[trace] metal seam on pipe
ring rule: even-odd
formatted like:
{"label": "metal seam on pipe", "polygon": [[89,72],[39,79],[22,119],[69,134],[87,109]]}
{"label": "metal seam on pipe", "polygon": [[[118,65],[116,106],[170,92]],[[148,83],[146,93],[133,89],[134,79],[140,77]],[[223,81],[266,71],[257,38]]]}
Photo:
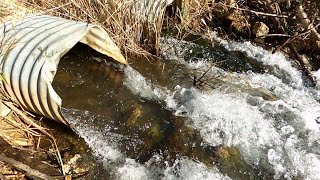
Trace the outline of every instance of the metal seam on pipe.
{"label": "metal seam on pipe", "polygon": [[4,40],[4,50],[0,57],[1,62],[0,67],[1,72],[4,76],[8,83],[1,83],[8,94],[24,108],[31,111],[66,124],[68,123],[61,113],[61,105],[62,101],[58,95],[54,90],[51,84],[55,75],[60,58],[72,48],[77,43],[81,41],[99,52],[107,55],[122,63],[127,63],[119,49],[110,38],[105,30],[99,26],[85,23],[68,20],[56,17],[40,15],[41,16],[29,16],[19,21],[14,22],[7,22],[0,26],[0,39]]}

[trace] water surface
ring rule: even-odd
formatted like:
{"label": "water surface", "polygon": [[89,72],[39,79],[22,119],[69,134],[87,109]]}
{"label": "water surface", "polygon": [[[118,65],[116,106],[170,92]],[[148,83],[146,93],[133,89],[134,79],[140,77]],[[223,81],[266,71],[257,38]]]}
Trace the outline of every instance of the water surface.
{"label": "water surface", "polygon": [[217,38],[221,46],[201,45],[196,43],[176,40],[172,38],[162,38],[162,52],[165,59],[159,60],[133,59],[128,67],[121,66],[83,46],[76,47],[62,59],[53,86],[63,100],[64,110],[74,128],[93,150],[105,169],[109,173],[95,176],[99,179],[212,179],[308,179],[317,179],[320,173],[319,148],[319,126],[316,121],[320,114],[319,95],[317,88],[305,87],[306,81],[299,71],[280,54],[274,54],[247,43],[228,42]]}

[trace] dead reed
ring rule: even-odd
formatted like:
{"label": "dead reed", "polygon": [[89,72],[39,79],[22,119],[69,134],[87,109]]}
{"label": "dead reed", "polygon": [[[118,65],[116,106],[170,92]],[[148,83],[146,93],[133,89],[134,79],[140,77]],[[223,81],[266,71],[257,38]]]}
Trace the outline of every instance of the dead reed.
{"label": "dead reed", "polygon": [[99,24],[108,32],[110,36],[123,51],[132,55],[145,55],[149,52],[157,52],[162,25],[163,15],[165,11],[166,4],[166,0],[150,1],[124,0],[80,0],[76,1],[62,0],[24,0],[25,5],[41,10],[43,13],[62,17],[75,20],[80,20],[85,22]]}
{"label": "dead reed", "polygon": [[[17,104],[14,99],[7,94],[2,84],[7,83],[5,78],[0,71],[0,138],[4,139],[7,142],[12,146],[16,148],[24,148],[30,150],[38,150],[40,141],[43,136],[47,136],[50,140],[52,144],[53,153],[58,161],[60,165],[61,169],[63,175],[65,175],[63,168],[63,164],[61,156],[59,150],[57,146],[56,139],[50,134],[49,130],[40,125],[41,123],[40,118],[36,117],[32,114],[26,111]],[[0,19],[3,22],[9,19],[14,21],[15,20],[21,18],[27,14],[34,12],[34,9],[27,9],[19,4],[14,0],[6,0],[0,3],[0,10],[1,14]],[[0,33],[0,57],[6,56],[7,52],[11,50],[15,46],[15,42],[6,42],[6,33],[8,33],[4,31]],[[12,161],[6,163],[14,166],[14,164],[9,163]]]}

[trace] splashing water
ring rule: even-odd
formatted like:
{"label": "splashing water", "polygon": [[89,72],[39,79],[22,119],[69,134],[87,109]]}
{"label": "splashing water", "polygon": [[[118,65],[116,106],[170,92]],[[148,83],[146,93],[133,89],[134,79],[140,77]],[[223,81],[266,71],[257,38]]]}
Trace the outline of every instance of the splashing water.
{"label": "splashing water", "polygon": [[[63,99],[63,112],[74,130],[85,140],[106,171],[96,175],[93,179],[177,179],[181,174],[183,162],[179,160],[181,156],[188,160],[184,166],[187,167],[192,163],[199,164],[201,167],[206,165],[192,161],[185,156],[193,157],[189,154],[194,152],[195,156],[205,150],[210,151],[209,146],[202,144],[200,139],[197,140],[197,132],[193,131],[189,132],[189,128],[185,127],[183,119],[174,118],[171,112],[161,108],[165,103],[165,99],[170,92],[167,88],[158,86],[145,78],[133,68],[113,67],[112,63],[107,65],[85,61],[86,57],[80,55],[73,59],[68,55],[65,57],[67,61],[62,60],[54,83],[54,87]],[[208,167],[194,172],[200,174],[205,177],[228,177],[220,174],[218,169]],[[211,152],[199,158],[209,160]],[[180,143],[176,143],[170,139],[182,138]],[[186,151],[180,155],[181,143]],[[169,77],[175,77],[176,70]],[[125,89],[124,83],[130,89]],[[134,81],[137,82],[135,84],[129,83]],[[140,94],[138,96],[132,93]],[[212,159],[208,163],[212,163]],[[194,141],[187,141],[190,139]]]}
{"label": "splashing water", "polygon": [[[274,179],[320,179],[320,101],[319,84],[315,87],[308,87],[302,74],[281,53],[272,53],[248,42],[242,43],[222,40],[213,34],[213,38],[226,50],[222,51],[215,51],[215,47],[199,45],[191,42],[181,41],[171,38],[161,38],[163,56],[167,64],[175,63],[182,67],[183,77],[190,76],[196,80],[203,76],[202,80],[204,84],[194,87],[190,83],[186,85],[180,76],[174,74],[181,74],[180,69],[175,70],[167,77],[168,83],[158,83],[145,74],[137,71],[138,67],[126,67],[122,69],[123,75],[123,84],[132,93],[131,97],[137,96],[138,101],[150,101],[154,102],[170,112],[176,117],[184,117],[187,124],[198,131],[204,143],[214,147],[224,146],[237,148],[243,157],[245,163],[272,175]],[[118,149],[123,139],[129,139],[129,135],[122,135],[105,126],[101,129],[96,126],[90,126],[95,120],[95,116],[86,111],[86,118],[92,123],[76,120],[73,114],[71,123],[80,136],[84,138],[89,145],[111,173],[110,177],[118,179],[238,179],[237,177],[227,173],[222,173],[218,166],[211,166],[205,163],[193,160],[189,157],[176,158],[172,164],[160,153],[154,153],[143,163],[139,163]],[[231,53],[242,53],[247,57],[242,61]],[[236,66],[240,60],[244,68],[240,70]],[[78,111],[69,109],[67,115]],[[212,63],[216,64],[208,70]],[[200,53],[195,52],[196,48]],[[82,110],[80,114],[84,115]]]}
{"label": "splashing water", "polygon": [[[198,129],[206,142],[216,146],[222,144],[228,146],[234,146],[240,149],[245,158],[246,162],[254,166],[260,166],[274,171],[274,178],[285,178],[320,179],[320,138],[319,130],[320,126],[316,119],[320,117],[319,93],[315,93],[316,89],[303,86],[303,79],[301,73],[289,63],[281,53],[273,54],[259,47],[254,46],[248,42],[243,43],[229,42],[219,39],[218,40],[228,51],[240,51],[245,53],[250,57],[266,66],[272,66],[273,71],[264,73],[244,72],[235,72],[231,74],[217,67],[211,69],[207,76],[215,77],[218,76],[236,76],[250,82],[251,87],[260,87],[268,90],[277,96],[277,101],[269,101],[262,98],[253,96],[245,92],[238,92],[226,93],[218,88],[207,91],[202,91],[192,88],[187,89],[177,86],[175,91],[168,95],[166,100],[167,104],[167,108],[173,110],[176,115],[186,116],[190,118],[192,125]],[[175,39],[163,39],[163,48],[167,50],[164,56],[170,59],[175,59],[192,69],[197,69],[207,63],[207,60],[200,60],[193,62],[184,59],[185,53]],[[239,81],[234,83],[239,84],[244,83]],[[170,47],[171,44],[175,44],[175,47]],[[197,45],[191,43],[190,47]]]}

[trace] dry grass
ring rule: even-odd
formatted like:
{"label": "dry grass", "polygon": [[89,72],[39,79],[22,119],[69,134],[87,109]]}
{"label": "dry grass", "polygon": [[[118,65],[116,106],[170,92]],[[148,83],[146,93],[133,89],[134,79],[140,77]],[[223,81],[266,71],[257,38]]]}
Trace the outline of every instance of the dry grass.
{"label": "dry grass", "polygon": [[[5,105],[5,103],[14,102],[14,101],[6,92],[3,87],[2,83],[6,83],[6,81],[2,74],[0,76],[1,85],[0,83],[0,95],[1,99],[0,104],[0,136],[10,144],[13,146],[28,147],[33,146],[35,141],[35,137],[39,137],[41,135],[28,124],[24,123],[19,115],[14,111],[10,108]],[[5,21],[18,19],[22,17],[31,12],[22,6],[17,1],[13,0],[5,0],[0,3],[1,21]],[[5,42],[5,36],[7,35],[2,32],[0,34],[0,56],[5,56],[7,51],[11,49],[11,46],[15,46],[13,42],[9,43]]]}
{"label": "dry grass", "polygon": [[[25,124],[17,114],[4,104],[9,101],[14,102],[10,97],[5,91],[1,83],[6,83],[6,81],[2,74],[1,74],[0,78],[1,82],[0,87],[0,94],[1,98],[0,105],[0,110],[1,114],[0,119],[0,136],[10,144],[13,146],[29,147],[34,145],[35,136],[39,136],[39,133],[33,129],[27,124]],[[27,14],[28,10],[19,4],[14,0],[5,0],[0,3],[1,21],[13,20],[18,19]],[[5,56],[6,52],[5,51],[9,50],[14,43],[6,44],[5,40],[5,35],[2,31],[0,34],[0,56]]]}
{"label": "dry grass", "polygon": [[[38,124],[40,123],[39,119],[41,118],[36,117],[24,110],[20,108],[18,104],[7,94],[3,87],[3,83],[6,83],[6,81],[2,74],[0,74],[0,137],[2,138],[12,146],[17,148],[21,148],[21,147],[34,150],[38,150],[41,137],[46,136],[51,140],[52,144],[52,148],[57,157],[57,158],[62,168],[63,167],[62,160],[56,142],[55,138],[51,135],[47,129]],[[38,12],[34,9],[27,8],[15,0],[5,0],[0,3],[0,21],[3,22],[10,20],[14,21],[22,18],[28,14]],[[13,45],[14,47],[14,42],[7,42],[4,40],[6,35],[0,32],[0,56],[6,56],[6,51],[10,50]],[[0,168],[0,174],[3,173],[2,168]],[[64,174],[63,168],[62,170],[63,174]]]}
{"label": "dry grass", "polygon": [[[126,54],[135,55],[158,55],[159,53],[160,38],[163,26],[168,26],[163,24],[165,18],[166,4],[169,0],[80,0],[76,1],[64,0],[23,0],[24,4],[50,15],[60,16],[64,18],[83,21],[101,25],[109,34],[115,42]],[[209,0],[174,0],[172,7],[179,20],[176,24],[176,28],[188,30],[200,30],[201,24],[200,20],[211,11]]]}
{"label": "dry grass", "polygon": [[129,53],[132,55],[144,55],[148,54],[147,51],[152,52],[157,52],[158,49],[160,33],[162,28],[162,24],[163,14],[166,6],[162,5],[157,8],[157,16],[149,16],[152,14],[156,14],[155,10],[150,7],[153,7],[152,3],[144,9],[140,9],[141,1],[133,0],[80,0],[76,1],[62,0],[24,0],[25,5],[35,8],[42,11],[47,14],[63,17],[69,19],[78,20],[101,25],[109,34],[116,43],[126,54]]}
{"label": "dry grass", "polygon": [[19,19],[27,15],[27,14],[34,13],[35,11],[34,9],[28,8],[28,9],[21,4],[20,5],[20,1],[16,0],[2,0],[0,3],[0,23],[2,23],[6,21],[11,20]]}
{"label": "dry grass", "polygon": [[203,18],[211,18],[210,13],[212,9],[210,7],[211,1],[209,4],[209,0],[188,0],[190,1],[182,0],[177,0],[176,7],[175,7],[177,10],[176,14],[180,20],[180,27],[188,28],[185,30],[198,30],[202,26],[200,20]]}

